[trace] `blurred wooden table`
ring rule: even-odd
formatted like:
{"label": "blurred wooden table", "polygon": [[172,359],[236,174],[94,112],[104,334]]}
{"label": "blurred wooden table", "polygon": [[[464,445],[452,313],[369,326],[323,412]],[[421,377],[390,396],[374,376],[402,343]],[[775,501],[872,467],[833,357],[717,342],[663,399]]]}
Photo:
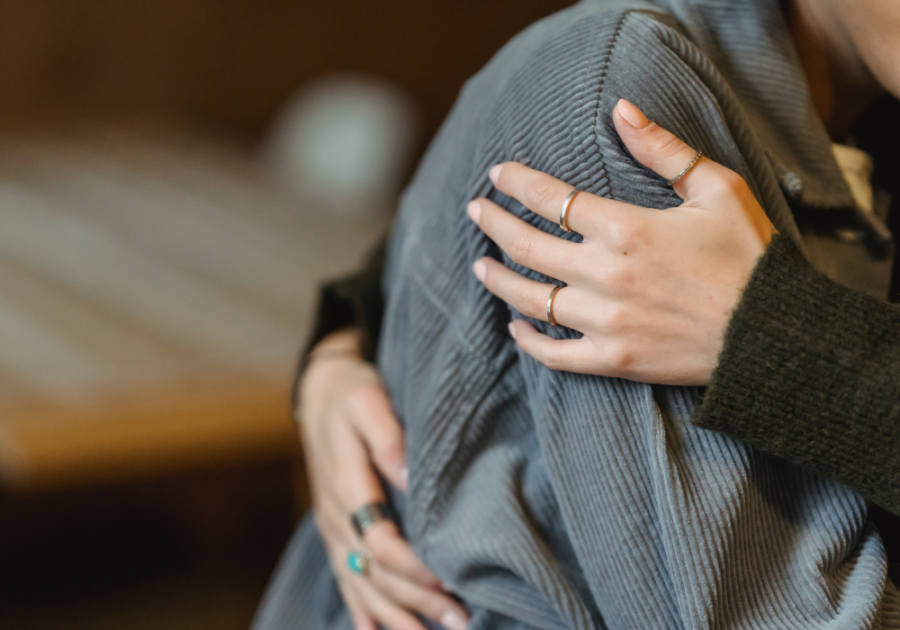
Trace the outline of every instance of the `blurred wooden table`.
{"label": "blurred wooden table", "polygon": [[289,391],[295,357],[309,326],[318,281],[352,269],[386,227],[384,212],[339,216],[314,211],[296,197],[282,191],[243,158],[212,143],[150,135],[105,132],[26,141],[7,138],[0,147],[0,487],[12,492],[39,492],[140,479],[231,462],[263,461],[296,452],[296,434],[290,416]]}

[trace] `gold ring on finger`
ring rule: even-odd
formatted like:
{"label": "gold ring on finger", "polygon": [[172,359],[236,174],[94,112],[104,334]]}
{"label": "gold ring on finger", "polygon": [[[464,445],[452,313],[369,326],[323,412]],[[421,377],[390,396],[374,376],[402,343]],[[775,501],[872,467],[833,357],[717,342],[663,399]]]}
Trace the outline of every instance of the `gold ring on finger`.
{"label": "gold ring on finger", "polygon": [[568,225],[568,212],[576,196],[582,191],[578,188],[574,188],[565,199],[562,205],[559,221],[560,228],[567,233],[572,231]]}
{"label": "gold ring on finger", "polygon": [[673,178],[668,180],[669,184],[673,185],[687,174],[698,162],[702,156],[702,152],[698,150],[695,155],[691,161],[677,176]]}
{"label": "gold ring on finger", "polygon": [[547,301],[546,312],[548,322],[553,326],[559,326],[553,314],[553,304],[557,293],[564,287],[560,285],[556,285],[551,291]]}

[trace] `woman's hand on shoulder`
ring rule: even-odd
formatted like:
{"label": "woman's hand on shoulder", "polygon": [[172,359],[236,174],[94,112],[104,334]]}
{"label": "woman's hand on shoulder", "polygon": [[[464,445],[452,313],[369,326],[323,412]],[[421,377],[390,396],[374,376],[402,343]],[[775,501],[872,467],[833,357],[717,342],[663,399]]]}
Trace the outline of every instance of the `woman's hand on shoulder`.
{"label": "woman's hand on shoulder", "polygon": [[[617,377],[658,384],[707,385],[720,352],[726,327],[758,260],[775,230],[744,180],[734,172],[703,157],[673,186],[685,203],[664,211],[640,207],[581,192],[572,199],[566,216],[569,229],[582,234],[583,243],[573,243],[537,229],[487,199],[478,199],[469,204],[469,217],[517,263],[565,283],[552,299],[552,316],[557,323],[583,333],[581,340],[559,340],[540,333],[524,319],[510,323],[510,333],[524,351],[552,369]],[[675,179],[698,154],[671,133],[648,120],[638,108],[626,101],[618,102],[612,117],[622,140],[636,159],[663,177]],[[512,161],[492,168],[491,178],[497,189],[522,203],[529,210],[558,223],[564,202],[574,188],[566,183]],[[549,297],[555,285],[529,280],[488,256],[475,262],[473,272],[489,291],[528,317],[548,321]]]}

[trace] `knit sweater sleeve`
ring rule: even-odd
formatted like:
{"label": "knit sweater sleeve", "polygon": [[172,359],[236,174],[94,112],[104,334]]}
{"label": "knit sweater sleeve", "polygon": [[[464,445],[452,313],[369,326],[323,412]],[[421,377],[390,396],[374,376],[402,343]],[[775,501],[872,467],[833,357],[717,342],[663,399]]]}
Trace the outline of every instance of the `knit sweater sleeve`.
{"label": "knit sweater sleeve", "polygon": [[836,284],[811,267],[789,238],[777,235],[758,264],[729,325],[716,371],[693,420],[697,426],[722,432],[769,453],[808,468],[845,485],[895,514],[900,514],[900,309]]}
{"label": "knit sweater sleeve", "polygon": [[293,383],[292,395],[293,405],[297,405],[299,379],[306,365],[308,356],[314,347],[327,336],[345,328],[357,328],[361,331],[363,355],[369,361],[374,361],[385,304],[381,289],[381,282],[386,256],[386,242],[382,242],[370,252],[358,271],[323,285],[320,292],[312,332],[301,355]]}

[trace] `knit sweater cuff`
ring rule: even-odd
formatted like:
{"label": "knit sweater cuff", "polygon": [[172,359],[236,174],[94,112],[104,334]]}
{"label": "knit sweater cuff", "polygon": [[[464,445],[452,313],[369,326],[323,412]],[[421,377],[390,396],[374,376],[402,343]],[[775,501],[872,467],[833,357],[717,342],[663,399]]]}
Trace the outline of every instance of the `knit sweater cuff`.
{"label": "knit sweater cuff", "polygon": [[771,454],[817,471],[860,492],[893,512],[900,513],[900,424],[896,406],[900,401],[900,313],[897,308],[834,283],[810,266],[789,237],[776,236],[757,266],[727,330],[719,364],[692,422],[701,427],[720,431]]}
{"label": "knit sweater cuff", "polygon": [[374,362],[378,343],[382,318],[385,306],[381,290],[381,284],[386,254],[386,241],[382,241],[368,256],[364,264],[358,272],[325,285],[321,289],[318,306],[316,310],[314,327],[300,358],[294,377],[291,396],[293,405],[296,409],[299,393],[299,382],[310,354],[317,344],[330,334],[346,328],[357,328],[361,334],[363,356],[367,361]]}

